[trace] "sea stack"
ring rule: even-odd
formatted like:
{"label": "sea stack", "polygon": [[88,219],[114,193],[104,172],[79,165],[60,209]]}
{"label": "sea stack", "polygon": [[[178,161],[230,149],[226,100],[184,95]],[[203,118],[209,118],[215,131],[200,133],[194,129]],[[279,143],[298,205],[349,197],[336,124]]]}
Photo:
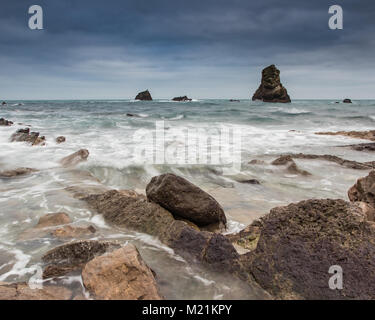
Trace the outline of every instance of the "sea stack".
{"label": "sea stack", "polygon": [[135,99],[136,100],[148,101],[152,101],[153,100],[149,91],[148,90],[138,93]]}
{"label": "sea stack", "polygon": [[262,77],[261,84],[253,96],[251,100],[261,100],[265,102],[276,102],[287,103],[291,102],[291,101],[286,89],[283,87],[280,81],[280,71],[273,65],[271,65],[262,70]]}

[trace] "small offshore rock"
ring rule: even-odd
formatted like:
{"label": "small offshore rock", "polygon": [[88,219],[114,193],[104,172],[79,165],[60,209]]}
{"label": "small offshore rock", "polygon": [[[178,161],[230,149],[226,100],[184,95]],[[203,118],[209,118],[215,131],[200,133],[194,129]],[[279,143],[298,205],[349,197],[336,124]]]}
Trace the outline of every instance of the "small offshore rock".
{"label": "small offshore rock", "polygon": [[191,99],[186,96],[182,96],[178,97],[175,97],[171,100],[179,102],[188,101],[192,101],[192,99]]}
{"label": "small offshore rock", "polygon": [[74,166],[80,163],[81,162],[86,161],[89,155],[89,151],[86,149],[82,149],[60,160],[60,162],[63,167],[67,167]]}
{"label": "small offshore rock", "polygon": [[56,138],[56,143],[59,144],[60,144],[66,141],[66,138],[64,136],[60,136]]}
{"label": "small offshore rock", "polygon": [[151,101],[153,100],[149,91],[150,90],[148,90],[138,93],[136,97],[135,96],[135,100],[147,101]]}
{"label": "small offshore rock", "polygon": [[4,118],[0,118],[0,126],[9,126],[13,125],[13,122],[5,119]]}

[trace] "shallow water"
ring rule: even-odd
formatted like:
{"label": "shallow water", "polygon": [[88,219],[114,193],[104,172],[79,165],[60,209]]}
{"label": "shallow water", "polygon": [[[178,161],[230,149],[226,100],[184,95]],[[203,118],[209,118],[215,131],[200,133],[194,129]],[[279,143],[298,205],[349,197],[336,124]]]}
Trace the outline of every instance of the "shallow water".
{"label": "shallow water", "polygon": [[[0,170],[22,167],[36,168],[40,171],[28,176],[12,179],[0,179],[0,281],[21,281],[30,278],[39,264],[41,255],[62,242],[47,236],[27,241],[19,239],[24,231],[34,226],[42,215],[51,212],[65,211],[72,217],[75,224],[92,223],[99,230],[92,238],[117,239],[123,243],[132,242],[136,244],[147,263],[156,271],[163,295],[171,299],[248,299],[263,298],[260,293],[237,282],[192,266],[152,237],[126,230],[120,230],[106,225],[100,215],[96,215],[64,189],[73,185],[105,185],[112,188],[131,189],[143,192],[151,177],[166,172],[172,172],[185,177],[209,192],[222,204],[229,220],[229,232],[236,232],[274,207],[309,198],[347,198],[347,190],[360,177],[366,175],[367,171],[351,170],[326,161],[312,160],[296,160],[299,167],[310,172],[312,176],[305,177],[293,175],[269,163],[281,154],[298,152],[336,155],[350,160],[365,161],[375,160],[371,153],[358,152],[340,146],[366,141],[344,137],[314,135],[318,131],[361,130],[373,129],[375,122],[375,101],[356,101],[352,104],[337,104],[333,101],[295,101],[291,104],[268,104],[246,101],[232,103],[224,100],[204,100],[185,103],[176,103],[165,100],[149,102],[137,102],[129,100],[107,101],[13,101],[1,109],[0,116],[13,121],[15,125],[11,127],[0,127]],[[194,150],[195,140],[189,140],[186,132],[195,133],[214,144],[222,138],[225,130],[240,133],[240,144],[235,140],[227,142],[233,152],[212,151],[211,156],[219,154],[220,161],[186,163],[186,150]],[[26,124],[47,137],[47,145],[43,147],[32,147],[23,143],[9,143],[9,137],[17,128],[24,128]],[[91,152],[88,161],[71,170],[62,169],[57,161],[81,148],[86,148]],[[154,139],[161,131],[161,123],[164,128],[165,149],[169,154],[167,163],[154,164],[150,159],[160,146]],[[258,179],[262,185],[250,185],[237,182],[242,179]],[[62,134],[68,140],[59,146],[53,140]],[[265,160],[265,165],[252,165],[247,162],[253,159]],[[78,277],[65,280],[81,287]],[[229,167],[241,169],[237,171]]]}

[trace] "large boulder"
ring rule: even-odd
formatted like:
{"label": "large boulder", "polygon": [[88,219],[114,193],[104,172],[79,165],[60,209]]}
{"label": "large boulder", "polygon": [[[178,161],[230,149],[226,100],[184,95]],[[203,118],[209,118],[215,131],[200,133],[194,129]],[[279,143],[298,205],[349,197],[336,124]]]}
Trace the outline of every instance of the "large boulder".
{"label": "large boulder", "polygon": [[30,128],[26,128],[24,129],[20,129],[15,132],[10,138],[11,143],[12,142],[25,142],[29,143],[34,146],[35,145],[45,145],[46,138],[44,136],[40,136],[38,132],[30,132]]}
{"label": "large boulder", "polygon": [[[262,218],[260,235],[256,249],[242,256],[241,262],[248,264],[248,270],[259,284],[277,298],[286,299],[375,299],[375,282],[370,280],[375,278],[375,228],[373,223],[366,220],[366,216],[358,205],[341,200],[308,200],[302,202],[272,209],[269,214]],[[343,290],[332,290],[329,286],[329,279],[333,276],[329,272],[330,266],[339,265],[343,271]]]}
{"label": "large boulder", "polygon": [[107,252],[119,248],[120,246],[117,242],[109,241],[86,240],[84,241],[77,241],[64,244],[50,250],[42,256],[42,260],[44,263],[43,278],[58,277],[74,271],[81,270],[85,264],[94,258]]}
{"label": "large boulder", "polygon": [[170,212],[176,217],[180,217],[191,221],[200,227],[206,227],[210,225],[226,225],[226,218],[223,210],[219,203],[210,195],[198,187],[181,177],[171,174],[165,174],[151,178],[152,179],[146,188],[147,198],[151,201],[157,203]]}
{"label": "large boulder", "polygon": [[357,201],[364,202],[375,208],[375,171],[371,171],[368,176],[358,179],[358,180],[355,185],[350,188],[348,192],[348,196],[351,201],[355,202]]}
{"label": "large boulder", "polygon": [[61,165],[64,167],[69,167],[74,166],[80,163],[81,162],[86,161],[89,155],[89,151],[86,149],[80,149],[80,150],[60,160]]}
{"label": "large boulder", "polygon": [[291,101],[286,89],[282,85],[280,81],[280,71],[273,65],[271,65],[262,70],[262,77],[261,84],[257,90],[253,95],[252,100],[261,100],[265,102],[278,102],[287,103]]}
{"label": "large boulder", "polygon": [[158,291],[157,283],[151,270],[143,260],[137,249],[134,245],[128,244],[128,245],[109,253],[96,257],[85,265],[82,272],[82,277],[83,283],[86,288],[95,299],[108,300],[160,300],[162,298]]}
{"label": "large boulder", "polygon": [[239,268],[237,260],[238,255],[235,249],[227,238],[222,235],[204,231],[200,231],[199,228],[181,220],[176,220],[171,213],[156,203],[150,202],[143,196],[133,192],[125,191],[112,190],[101,194],[94,194],[81,199],[88,203],[93,209],[102,214],[107,222],[118,227],[123,227],[149,234],[153,236],[158,237],[161,242],[174,249],[176,253],[182,256],[188,261],[205,265],[212,269],[227,272]]}
{"label": "large boulder", "polygon": [[152,101],[153,100],[149,91],[150,90],[148,90],[138,93],[136,97],[135,96],[135,100],[150,101]]}

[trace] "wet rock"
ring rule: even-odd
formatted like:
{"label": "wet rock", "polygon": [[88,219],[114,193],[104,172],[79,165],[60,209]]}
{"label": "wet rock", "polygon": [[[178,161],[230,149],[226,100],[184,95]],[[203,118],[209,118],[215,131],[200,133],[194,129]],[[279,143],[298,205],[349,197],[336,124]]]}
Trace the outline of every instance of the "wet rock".
{"label": "wet rock", "polygon": [[109,251],[119,248],[120,246],[117,242],[111,241],[83,240],[85,241],[76,241],[59,246],[49,251],[43,255],[42,260],[45,264],[43,272],[43,278],[58,277],[77,270],[81,270],[84,265],[95,257]]}
{"label": "wet rock", "polygon": [[2,103],[2,105],[6,105],[7,104],[4,100]]}
{"label": "wet rock", "polygon": [[60,160],[60,162],[63,167],[67,167],[74,166],[80,163],[81,162],[86,161],[89,155],[89,151],[86,149],[82,149]]}
{"label": "wet rock", "polygon": [[305,176],[309,176],[312,174],[308,172],[299,168],[293,159],[291,155],[284,155],[282,156],[281,156],[272,162],[272,165],[280,166],[282,165],[286,165],[287,167],[287,171],[292,174],[296,174]]}
{"label": "wet rock", "polygon": [[248,164],[255,165],[262,165],[266,164],[266,162],[262,160],[256,159],[251,160]]}
{"label": "wet rock", "polygon": [[240,100],[235,99],[231,99],[228,101],[233,102],[240,102]]}
{"label": "wet rock", "polygon": [[23,168],[12,169],[14,170],[8,170],[0,172],[0,178],[12,178],[20,176],[27,175],[34,172],[37,172],[38,170],[30,168],[25,168],[21,167]]}
{"label": "wet rock", "polygon": [[[375,256],[375,229],[372,222],[366,220],[367,218],[359,206],[342,200],[331,200],[309,200],[272,209],[269,214],[262,218],[261,232],[256,249],[242,256],[241,263],[247,263],[249,272],[253,275],[258,283],[277,298],[286,299],[375,299],[375,282],[369,280],[375,278],[375,260],[369,257]],[[328,272],[332,265],[340,265],[344,272],[344,285],[342,290],[330,290],[328,283],[331,276]]]}
{"label": "wet rock", "polygon": [[96,229],[95,227],[91,225],[83,227],[84,226],[75,226],[67,225],[60,228],[58,228],[52,231],[51,234],[53,236],[60,239],[77,238],[83,238],[81,237],[91,236],[96,233]]}
{"label": "wet rock", "polygon": [[285,164],[289,162],[293,161],[293,159],[297,159],[318,160],[322,160],[336,163],[340,165],[351,169],[362,170],[368,170],[374,168],[374,164],[372,163],[363,163],[355,161],[347,160],[336,156],[330,155],[323,155],[307,154],[299,153],[301,154],[296,154],[286,155],[282,156],[274,161],[272,164],[280,164],[284,163]]}
{"label": "wet rock", "polygon": [[350,137],[352,138],[363,139],[374,141],[375,141],[375,130],[372,130],[368,131],[348,131],[328,132],[318,132],[314,134],[321,135],[334,135],[332,136],[338,135]]}
{"label": "wet rock", "polygon": [[0,126],[9,126],[13,125],[13,122],[5,119],[4,118],[0,118]]}
{"label": "wet rock", "polygon": [[192,101],[192,99],[191,99],[186,96],[182,96],[178,97],[175,97],[171,100],[179,102],[188,101]]}
{"label": "wet rock", "polygon": [[43,285],[42,289],[31,289],[27,283],[12,283],[0,282],[0,300],[67,300],[71,299],[72,295],[72,291],[66,288],[60,286],[50,285]]}
{"label": "wet rock", "polygon": [[60,144],[66,141],[66,138],[64,136],[60,136],[56,138],[56,143],[59,144]]}
{"label": "wet rock", "polygon": [[343,103],[352,103],[351,99],[346,98],[346,99],[343,100]]}
{"label": "wet rock", "polygon": [[364,202],[375,208],[375,171],[371,171],[368,176],[358,179],[355,185],[350,188],[348,192],[348,196],[350,200],[354,202],[358,201],[360,202]]}
{"label": "wet rock", "polygon": [[35,228],[43,228],[60,225],[68,224],[72,222],[72,221],[68,214],[63,212],[60,212],[56,213],[51,213],[47,214],[39,219],[38,223]]}
{"label": "wet rock", "polygon": [[30,132],[30,128],[24,128],[26,129],[21,129],[17,130],[14,134],[13,133],[10,139],[11,142],[25,142],[29,143],[34,146],[37,145],[45,145],[46,140],[44,136],[39,136],[39,132]]}
{"label": "wet rock", "polygon": [[181,177],[171,174],[163,174],[152,179],[146,188],[146,193],[149,200],[158,204],[166,209],[174,215],[187,219],[193,222],[199,227],[204,227],[212,224],[221,223],[226,226],[226,218],[223,210],[219,203],[211,196],[198,187]]}
{"label": "wet rock", "polygon": [[357,151],[374,152],[375,150],[375,143],[362,143],[364,144],[359,144],[344,146],[342,147],[348,147],[352,149]]}
{"label": "wet rock", "polygon": [[149,90],[148,90],[138,93],[135,99],[135,100],[150,101],[152,100],[151,94],[150,94]]}
{"label": "wet rock", "polygon": [[128,244],[128,245],[109,253],[96,257],[85,265],[82,272],[82,279],[85,287],[95,299],[106,300],[161,300],[162,298],[159,293],[156,281],[151,270],[143,260],[135,246]]}
{"label": "wet rock", "polygon": [[[157,204],[149,201],[143,196],[131,194],[125,191],[112,190],[102,194],[92,195],[84,199],[93,209],[102,214],[107,222],[119,227],[123,227],[155,236],[163,243],[175,250],[176,253],[193,263],[200,263],[212,269],[229,272],[239,267],[235,260],[239,258],[236,251],[228,239],[221,235],[205,231],[200,231],[183,221],[175,219],[171,213]],[[221,248],[216,247],[218,242],[223,244]],[[210,252],[209,257],[205,254]]]}
{"label": "wet rock", "polygon": [[262,76],[261,85],[253,95],[252,100],[261,100],[265,102],[278,102],[287,103],[291,101],[286,89],[282,85],[280,81],[280,71],[273,64],[262,70]]}
{"label": "wet rock", "polygon": [[256,179],[247,179],[245,180],[237,180],[237,182],[245,184],[260,185],[261,183]]}

